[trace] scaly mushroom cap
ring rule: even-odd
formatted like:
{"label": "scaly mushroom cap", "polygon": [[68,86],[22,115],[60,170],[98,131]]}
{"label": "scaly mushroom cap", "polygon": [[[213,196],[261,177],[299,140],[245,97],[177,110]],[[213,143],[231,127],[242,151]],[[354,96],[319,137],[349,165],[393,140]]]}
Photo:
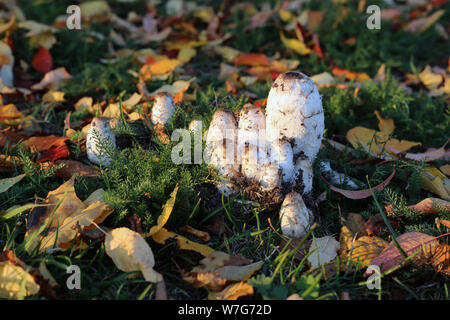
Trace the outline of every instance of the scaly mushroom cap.
{"label": "scaly mushroom cap", "polygon": [[109,118],[101,117],[94,117],[87,135],[86,144],[86,150],[88,158],[90,161],[99,165],[106,166],[106,167],[110,165],[111,159],[106,149],[108,147],[115,149],[116,147],[116,141],[115,134],[111,131],[110,120]]}
{"label": "scaly mushroom cap", "polygon": [[207,134],[205,154],[205,161],[215,168],[218,174],[224,176],[224,179],[219,182],[217,186],[219,190],[227,195],[233,191],[233,185],[229,181],[230,178],[235,177],[239,170],[236,148],[237,142],[237,125],[236,120],[232,111],[225,109],[219,109],[214,114]]}
{"label": "scaly mushroom cap", "polygon": [[248,178],[260,181],[261,175],[261,166],[268,162],[267,151],[267,146],[265,138],[265,115],[262,109],[247,103],[240,112],[239,122],[238,139],[238,157],[240,161],[242,174]]}
{"label": "scaly mushroom cap", "polygon": [[169,120],[172,116],[175,111],[175,105],[173,100],[170,94],[164,92],[160,92],[155,95],[155,98],[151,115],[151,120],[154,125],[158,124],[165,125]]}
{"label": "scaly mushroom cap", "polygon": [[293,138],[293,151],[295,156],[299,155],[303,152],[313,163],[321,144],[321,141],[324,128],[324,117],[320,94],[310,78],[300,72],[288,72],[279,75],[274,82],[268,96],[266,111],[267,115],[266,124],[266,133],[268,141],[272,141],[285,138],[289,139]]}
{"label": "scaly mushroom cap", "polygon": [[305,236],[308,231],[310,227],[310,223],[312,219],[312,215],[311,211],[307,208],[300,194],[296,192],[290,192],[285,198],[283,202],[279,213],[280,217],[282,233],[287,236],[300,238]]}

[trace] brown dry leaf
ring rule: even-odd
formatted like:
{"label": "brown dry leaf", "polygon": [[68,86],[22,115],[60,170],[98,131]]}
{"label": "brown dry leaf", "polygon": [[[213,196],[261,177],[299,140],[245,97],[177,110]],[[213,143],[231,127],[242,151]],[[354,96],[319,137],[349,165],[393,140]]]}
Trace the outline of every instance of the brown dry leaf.
{"label": "brown dry leaf", "polygon": [[23,145],[30,148],[33,153],[42,152],[51,149],[52,147],[56,147],[60,146],[65,145],[65,141],[66,141],[70,138],[64,137],[59,137],[52,135],[48,136],[36,137],[32,137],[27,140],[23,143]]}
{"label": "brown dry leaf", "polygon": [[441,166],[440,169],[445,175],[450,176],[450,164],[448,164]]}
{"label": "brown dry leaf", "polygon": [[212,292],[208,295],[208,299],[211,300],[236,300],[239,298],[243,296],[252,295],[254,294],[254,290],[252,286],[245,282],[242,281],[237,283],[231,284],[226,287],[221,291],[216,293]]}
{"label": "brown dry leaf", "polygon": [[188,225],[185,225],[181,227],[178,229],[182,232],[185,232],[195,236],[200,239],[204,241],[204,242],[208,242],[210,240],[210,236],[208,232],[198,230]]}
{"label": "brown dry leaf", "polygon": [[65,67],[62,67],[57,69],[50,71],[46,73],[41,81],[30,88],[33,90],[41,90],[49,86],[51,90],[57,90],[60,84],[64,81],[71,78],[72,76],[66,71]]}
{"label": "brown dry leaf", "polygon": [[[438,214],[442,212],[450,212],[450,202],[448,201],[437,198],[427,198],[416,204],[408,206],[409,209],[415,212],[423,212],[429,214]],[[396,213],[395,209],[391,204],[385,207],[387,213],[393,215],[397,214]]]}
{"label": "brown dry leaf", "polygon": [[93,168],[78,161],[74,160],[56,160],[54,163],[50,162],[46,162],[41,164],[41,169],[49,169],[60,164],[65,164],[61,169],[59,169],[55,172],[55,176],[62,178],[69,178],[76,174],[81,176],[90,177],[98,177],[100,174],[99,170]]}
{"label": "brown dry leaf", "polygon": [[[426,234],[418,232],[408,232],[397,237],[397,241],[401,247],[408,256],[415,254],[411,261],[418,266],[425,264],[430,257],[432,257],[439,244],[435,238]],[[392,241],[383,251],[380,255],[371,260],[370,265],[380,266],[382,272],[386,271],[394,267],[406,264],[405,260]],[[366,273],[368,275],[367,270]]]}
{"label": "brown dry leaf", "polygon": [[195,287],[206,287],[215,292],[223,290],[225,286],[231,282],[238,282],[246,280],[253,274],[263,266],[264,262],[262,261],[250,264],[249,260],[242,256],[235,256],[219,251],[215,251],[208,256],[200,261],[199,265],[193,268],[190,272],[183,274],[183,279]]}
{"label": "brown dry leaf", "polygon": [[[2,261],[0,264],[0,298],[5,299],[19,299],[19,298],[36,294],[39,292],[39,285],[35,281],[31,275],[20,266],[16,265],[9,261]],[[24,283],[23,290],[20,289]]]}
{"label": "brown dry leaf", "polygon": [[182,236],[175,233],[171,232],[164,228],[163,228],[156,233],[152,235],[152,239],[156,242],[161,244],[165,244],[168,239],[174,239],[178,241],[178,245],[181,250],[192,250],[197,252],[201,254],[206,257],[216,251],[208,246],[194,242]]}
{"label": "brown dry leaf", "polygon": [[126,272],[137,271],[141,271],[146,281],[156,283],[163,280],[162,276],[153,269],[155,263],[153,254],[151,248],[141,235],[127,228],[117,228],[106,234],[105,241],[105,250],[107,254],[113,261],[117,268]]}

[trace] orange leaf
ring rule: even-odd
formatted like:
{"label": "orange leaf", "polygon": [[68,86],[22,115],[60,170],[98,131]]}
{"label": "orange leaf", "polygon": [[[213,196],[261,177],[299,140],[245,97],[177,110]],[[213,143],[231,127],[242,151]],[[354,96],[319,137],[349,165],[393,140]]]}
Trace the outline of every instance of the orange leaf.
{"label": "orange leaf", "polygon": [[270,63],[267,56],[263,54],[251,53],[242,53],[237,56],[234,60],[234,64],[237,66],[245,65],[256,66],[266,66]]}
{"label": "orange leaf", "polygon": [[343,69],[336,67],[335,66],[332,70],[332,73],[336,76],[341,77],[341,76],[345,77],[345,79],[359,82],[367,80],[370,80],[370,76],[365,73],[359,73],[347,70],[348,69]]}

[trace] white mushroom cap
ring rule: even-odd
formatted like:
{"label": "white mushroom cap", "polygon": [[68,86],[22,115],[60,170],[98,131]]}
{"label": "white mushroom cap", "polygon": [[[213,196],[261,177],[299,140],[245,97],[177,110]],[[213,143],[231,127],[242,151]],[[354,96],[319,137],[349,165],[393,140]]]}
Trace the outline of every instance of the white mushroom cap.
{"label": "white mushroom cap", "polygon": [[312,191],[313,179],[313,166],[310,160],[308,159],[304,159],[298,158],[295,164],[295,181],[301,174],[301,180],[304,186],[303,192],[308,193]]}
{"label": "white mushroom cap", "polygon": [[310,78],[300,72],[288,72],[279,75],[273,84],[269,93],[266,110],[267,114],[266,125],[266,133],[268,141],[273,141],[281,138],[293,138],[293,149],[294,155],[299,155],[303,152],[312,162],[315,158],[320,147],[324,126],[324,117],[320,94]]}
{"label": "white mushroom cap", "polygon": [[293,184],[295,182],[294,165],[294,156],[292,148],[290,142],[285,140],[279,139],[271,142],[270,148],[270,161],[275,164],[281,169],[282,173],[282,181]]}
{"label": "white mushroom cap", "polygon": [[309,229],[311,225],[311,221],[313,216],[311,211],[307,208],[300,194],[296,192],[290,192],[285,198],[283,202],[279,213],[280,217],[282,233],[287,236],[300,238],[305,236]]}
{"label": "white mushroom cap", "polygon": [[205,154],[205,161],[215,168],[218,174],[224,176],[224,178],[217,186],[219,190],[227,195],[233,191],[233,185],[228,180],[236,175],[239,171],[239,165],[237,159],[236,144],[237,146],[237,122],[232,111],[224,109],[219,109],[214,114],[207,134]]}
{"label": "white mushroom cap", "polygon": [[86,146],[86,150],[88,158],[91,162],[101,165],[106,167],[110,165],[111,160],[111,156],[106,148],[116,149],[116,139],[115,134],[111,131],[110,122],[110,118],[100,117],[94,117],[87,135]]}
{"label": "white mushroom cap", "polygon": [[153,104],[151,116],[151,120],[154,125],[158,124],[165,125],[169,120],[172,116],[175,111],[175,106],[174,102],[172,98],[169,93],[163,92],[158,92],[155,96],[154,104]]}

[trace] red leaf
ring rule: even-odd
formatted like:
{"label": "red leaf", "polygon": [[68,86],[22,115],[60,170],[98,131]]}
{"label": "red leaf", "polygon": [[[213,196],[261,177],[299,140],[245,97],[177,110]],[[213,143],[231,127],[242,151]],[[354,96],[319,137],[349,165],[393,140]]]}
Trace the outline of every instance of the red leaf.
{"label": "red leaf", "polygon": [[33,68],[39,72],[44,73],[49,72],[53,67],[53,60],[51,55],[49,51],[43,47],[39,47],[38,51],[37,51],[32,60],[32,64]]}
{"label": "red leaf", "polygon": [[321,176],[321,179],[329,185],[330,189],[339,194],[347,198],[352,199],[362,199],[370,197],[371,195],[377,191],[381,191],[391,180],[394,176],[396,171],[395,168],[394,169],[390,176],[384,181],[380,184],[376,186],[371,189],[358,190],[354,191],[346,190],[338,188],[332,185]]}

